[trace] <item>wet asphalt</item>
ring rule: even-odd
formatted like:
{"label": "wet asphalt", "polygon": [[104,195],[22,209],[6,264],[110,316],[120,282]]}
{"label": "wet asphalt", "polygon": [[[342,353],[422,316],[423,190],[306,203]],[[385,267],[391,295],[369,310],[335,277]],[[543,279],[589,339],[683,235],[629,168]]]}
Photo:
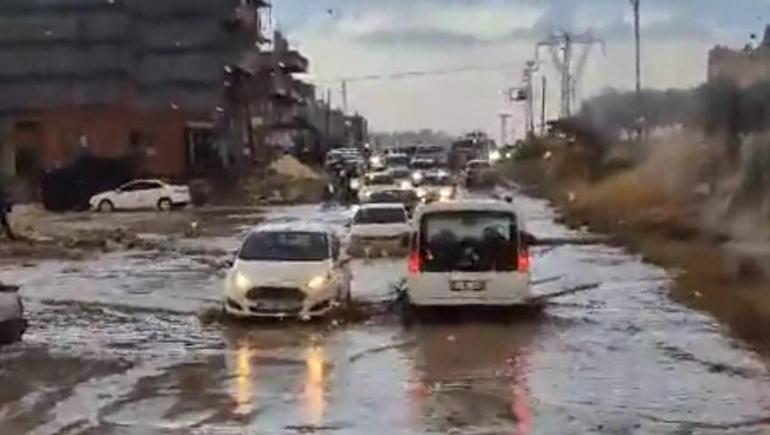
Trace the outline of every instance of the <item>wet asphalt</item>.
{"label": "wet asphalt", "polygon": [[[250,225],[248,216],[223,216],[217,234],[177,242],[178,253],[134,252],[112,253],[87,262],[50,261],[0,267],[0,281],[20,284],[31,324],[23,342],[0,350],[0,434],[69,434],[281,434],[304,433],[347,434],[770,434],[770,378],[764,358],[733,338],[709,316],[674,303],[668,297],[670,281],[665,271],[622,249],[600,245],[545,248],[535,252],[535,279],[547,282],[536,289],[539,295],[588,284],[599,284],[595,290],[558,299],[540,313],[512,319],[457,319],[403,326],[390,306],[393,287],[406,273],[403,258],[354,260],[354,293],[361,316],[304,324],[260,324],[225,321],[217,314],[223,273],[215,264],[228,256]],[[544,201],[516,196],[532,233],[553,238],[578,234],[556,223],[554,213]],[[336,225],[343,222],[349,210],[301,206],[269,209],[268,220],[319,219]]]}

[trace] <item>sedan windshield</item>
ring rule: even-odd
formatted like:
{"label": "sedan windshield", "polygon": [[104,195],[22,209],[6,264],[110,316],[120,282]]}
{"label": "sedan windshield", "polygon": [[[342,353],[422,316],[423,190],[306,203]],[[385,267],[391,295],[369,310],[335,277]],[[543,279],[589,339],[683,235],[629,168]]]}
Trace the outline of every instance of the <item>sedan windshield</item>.
{"label": "sedan windshield", "polygon": [[392,185],[394,182],[394,178],[389,174],[378,174],[367,176],[366,181],[366,185]]}
{"label": "sedan windshield", "polygon": [[409,156],[390,156],[386,158],[386,165],[390,167],[407,167],[410,162]]}
{"label": "sedan windshield", "polygon": [[407,218],[404,210],[399,208],[365,208],[360,210],[359,210],[355,217],[355,223],[360,224],[378,224],[403,223],[407,221]]}
{"label": "sedan windshield", "polygon": [[239,259],[249,261],[321,261],[329,258],[329,251],[326,234],[317,232],[258,232],[250,235],[245,241],[239,253]]}

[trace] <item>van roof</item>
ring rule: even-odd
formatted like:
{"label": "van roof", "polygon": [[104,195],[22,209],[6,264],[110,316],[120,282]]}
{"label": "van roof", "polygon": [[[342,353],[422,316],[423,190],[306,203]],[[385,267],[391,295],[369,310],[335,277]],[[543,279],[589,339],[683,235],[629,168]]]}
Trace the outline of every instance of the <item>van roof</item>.
{"label": "van roof", "polygon": [[516,208],[510,203],[502,201],[490,199],[465,199],[445,202],[437,202],[425,205],[417,209],[417,220],[419,220],[422,216],[435,213],[448,212],[486,211],[501,212],[509,212],[518,215]]}

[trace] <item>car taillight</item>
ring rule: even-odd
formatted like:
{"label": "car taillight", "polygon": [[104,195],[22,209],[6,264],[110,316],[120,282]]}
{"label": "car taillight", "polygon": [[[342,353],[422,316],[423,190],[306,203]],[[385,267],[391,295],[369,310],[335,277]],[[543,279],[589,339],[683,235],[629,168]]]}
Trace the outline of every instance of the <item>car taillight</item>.
{"label": "car taillight", "polygon": [[517,270],[520,272],[529,272],[531,265],[531,256],[528,250],[525,249],[519,252],[518,259]]}
{"label": "car taillight", "polygon": [[421,270],[421,262],[420,255],[418,251],[411,251],[408,260],[408,269],[410,274],[419,274]]}

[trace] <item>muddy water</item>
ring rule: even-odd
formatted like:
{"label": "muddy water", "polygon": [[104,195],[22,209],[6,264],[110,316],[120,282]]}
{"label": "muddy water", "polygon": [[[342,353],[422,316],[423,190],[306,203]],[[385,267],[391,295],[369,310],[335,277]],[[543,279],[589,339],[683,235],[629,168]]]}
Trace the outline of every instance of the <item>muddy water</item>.
{"label": "muddy water", "polygon": [[[549,281],[537,290],[543,293],[581,284],[600,283],[598,290],[561,299],[538,317],[509,322],[452,322],[403,328],[384,308],[367,320],[349,324],[273,325],[199,321],[198,313],[218,304],[220,275],[208,260],[234,249],[249,220],[240,218],[225,234],[180,242],[186,248],[171,256],[143,253],[110,254],[88,263],[43,262],[31,267],[0,268],[0,280],[22,284],[32,326],[23,343],[0,350],[0,427],[3,433],[82,433],[105,434],[201,433],[256,433],[415,434],[432,433],[633,434],[660,433],[681,434],[770,433],[770,378],[760,358],[730,338],[708,317],[675,304],[666,299],[668,280],[664,272],[621,250],[603,246],[562,247],[536,253],[536,278]],[[399,259],[354,261],[354,294],[357,299],[384,307],[405,267]],[[553,214],[542,201],[520,198],[534,234],[561,236],[570,232],[553,222]],[[272,210],[269,220],[312,218],[340,225],[348,212],[308,206]]]}

